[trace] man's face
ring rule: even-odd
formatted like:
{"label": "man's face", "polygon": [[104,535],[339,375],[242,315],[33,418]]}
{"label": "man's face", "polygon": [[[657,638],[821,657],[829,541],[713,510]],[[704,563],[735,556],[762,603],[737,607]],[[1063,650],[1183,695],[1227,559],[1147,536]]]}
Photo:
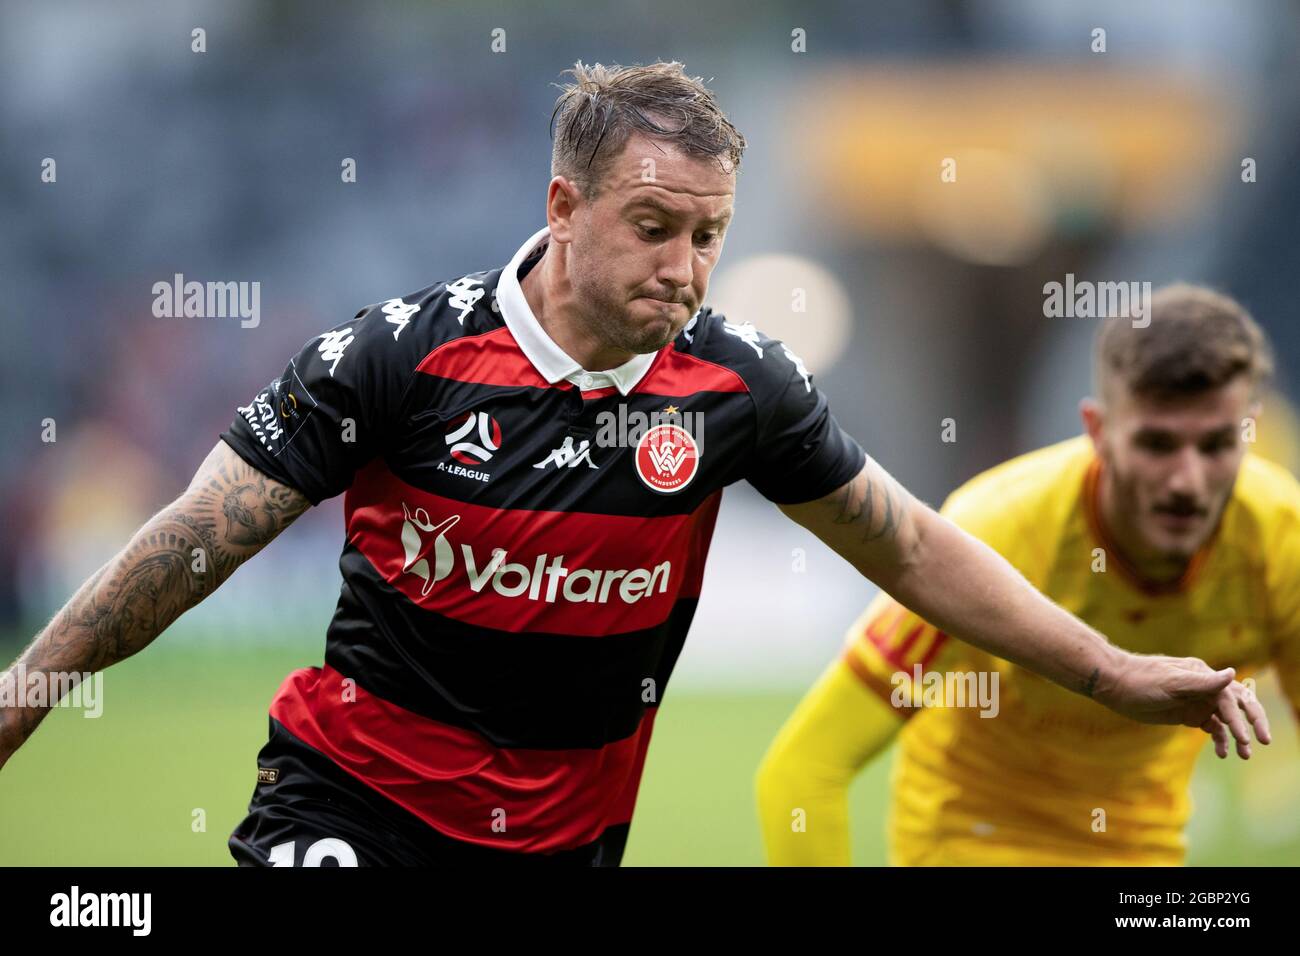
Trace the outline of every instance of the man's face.
{"label": "man's face", "polygon": [[1198,396],[1162,401],[1137,396],[1116,383],[1093,437],[1113,484],[1113,501],[1120,514],[1116,515],[1154,556],[1186,561],[1211,537],[1230,495],[1246,448],[1242,440],[1243,420],[1258,410],[1251,403],[1250,382],[1243,377]]}
{"label": "man's face", "polygon": [[665,141],[634,134],[605,177],[596,199],[577,201],[562,238],[569,242],[570,278],[587,333],[607,347],[640,354],[656,351],[674,339],[703,303],[711,273],[721,253],[725,231],[733,213],[735,171],[723,172],[717,160],[692,157]]}

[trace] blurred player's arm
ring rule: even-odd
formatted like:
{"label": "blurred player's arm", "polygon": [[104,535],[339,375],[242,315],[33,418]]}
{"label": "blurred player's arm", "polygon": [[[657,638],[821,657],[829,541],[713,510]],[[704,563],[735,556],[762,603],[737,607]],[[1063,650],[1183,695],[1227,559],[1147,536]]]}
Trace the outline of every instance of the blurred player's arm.
{"label": "blurred player's arm", "polygon": [[[142,650],[186,610],[198,604],[312,504],[303,494],[270,478],[248,464],[221,440],[204,460],[185,492],[142,526],[123,549],[84,584],[0,679],[12,683],[19,663],[25,674],[97,672]],[[47,706],[0,706],[0,767],[23,744],[56,701],[46,701]],[[17,694],[4,693],[4,700],[18,700]]]}
{"label": "blurred player's arm", "polygon": [[911,701],[914,668],[940,672],[972,669],[977,659],[969,646],[953,640],[883,592],[870,603],[847,632],[842,652],[805,696],[778,733],[761,762],[755,780],[760,826],[769,865],[781,866],[846,866],[851,863],[848,791],[855,775],[889,746],[908,721],[926,717],[901,701]]}
{"label": "blurred player's arm", "polygon": [[1214,737],[1218,754],[1226,757],[1230,731],[1240,756],[1249,757],[1252,724],[1261,743],[1270,740],[1264,710],[1228,668],[1216,673],[1200,659],[1131,654],[1112,645],[1099,633],[1039,593],[1001,555],[915,499],[869,457],[859,474],[831,494],[804,504],[781,504],[783,512],[818,536],[869,579],[938,628],[984,650],[1025,667],[1133,719],[1151,723],[1173,723],[1200,727]]}
{"label": "blurred player's arm", "polygon": [[850,647],[827,668],[782,727],[760,763],[755,780],[758,815],[768,863],[775,866],[847,866],[851,864],[848,789],[856,774],[891,743],[911,712],[896,709],[855,671],[873,666],[861,659],[864,649],[857,646],[862,636],[876,630],[884,618],[891,632],[905,632],[924,623],[882,593],[850,629]]}
{"label": "blurred player's arm", "polygon": [[[1272,622],[1272,662],[1295,719],[1300,723],[1300,507],[1296,507],[1275,518],[1267,532],[1266,552],[1270,557],[1265,576]],[[1299,492],[1294,483],[1290,482],[1292,488]]]}

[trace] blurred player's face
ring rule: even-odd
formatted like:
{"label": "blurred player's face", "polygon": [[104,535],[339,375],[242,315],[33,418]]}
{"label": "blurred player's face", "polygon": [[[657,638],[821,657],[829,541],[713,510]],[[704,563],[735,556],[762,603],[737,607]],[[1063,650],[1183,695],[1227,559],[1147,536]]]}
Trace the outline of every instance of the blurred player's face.
{"label": "blurred player's face", "polygon": [[1111,532],[1139,552],[1130,556],[1136,560],[1185,562],[1212,536],[1232,490],[1246,446],[1242,439],[1243,420],[1259,412],[1251,399],[1250,383],[1244,377],[1194,397],[1163,401],[1136,396],[1119,384],[1113,387],[1104,407],[1088,400],[1082,412],[1107,474],[1103,491]]}
{"label": "blurred player's face", "polygon": [[717,160],[692,157],[665,141],[634,134],[605,177],[594,201],[577,194],[568,217],[552,217],[552,238],[568,244],[566,256],[576,318],[587,335],[607,349],[640,354],[656,351],[674,339],[703,303],[711,273],[718,260],[734,203],[735,172],[723,170]]}

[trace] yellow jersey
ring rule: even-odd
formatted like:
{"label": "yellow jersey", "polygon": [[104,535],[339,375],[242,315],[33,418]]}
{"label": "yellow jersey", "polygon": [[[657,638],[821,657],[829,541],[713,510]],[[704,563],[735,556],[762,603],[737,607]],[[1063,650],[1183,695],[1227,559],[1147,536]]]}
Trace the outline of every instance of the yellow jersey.
{"label": "yellow jersey", "polygon": [[[866,684],[906,718],[891,781],[890,860],[896,864],[1179,864],[1185,857],[1190,778],[1207,734],[1189,727],[1145,725],[1129,720],[1018,666],[950,638],[882,593],[849,633],[843,661]],[[1042,592],[1124,648],[1136,652],[1200,657],[1215,668],[1234,666],[1240,679],[1272,663],[1284,691],[1300,717],[1300,484],[1283,468],[1248,452],[1215,534],[1197,554],[1181,579],[1161,588],[1143,583],[1123,561],[1097,519],[1097,490],[1101,464],[1085,435],[1017,457],[981,474],[954,492],[940,511],[999,552]],[[898,688],[908,686],[918,664],[933,686],[936,675],[984,672],[991,686],[996,673],[996,714],[982,706],[898,708]]]}

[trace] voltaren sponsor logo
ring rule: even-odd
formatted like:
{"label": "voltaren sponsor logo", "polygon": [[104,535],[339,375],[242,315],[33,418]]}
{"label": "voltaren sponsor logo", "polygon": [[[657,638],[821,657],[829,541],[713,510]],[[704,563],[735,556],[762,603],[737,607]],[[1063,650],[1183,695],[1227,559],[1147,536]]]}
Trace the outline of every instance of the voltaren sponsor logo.
{"label": "voltaren sponsor logo", "polygon": [[[671,561],[662,562],[652,568],[616,569],[597,569],[568,566],[565,554],[543,553],[522,561],[511,561],[509,551],[494,547],[486,560],[468,543],[459,546],[467,581],[472,592],[481,593],[488,589],[503,597],[538,601],[604,604],[616,599],[629,604],[667,591],[671,573]],[[421,580],[421,597],[427,596],[436,584],[452,575],[455,563],[455,552],[446,533],[460,521],[460,515],[454,515],[435,524],[423,508],[412,510],[404,502],[401,535],[404,556],[403,573],[412,574]]]}

